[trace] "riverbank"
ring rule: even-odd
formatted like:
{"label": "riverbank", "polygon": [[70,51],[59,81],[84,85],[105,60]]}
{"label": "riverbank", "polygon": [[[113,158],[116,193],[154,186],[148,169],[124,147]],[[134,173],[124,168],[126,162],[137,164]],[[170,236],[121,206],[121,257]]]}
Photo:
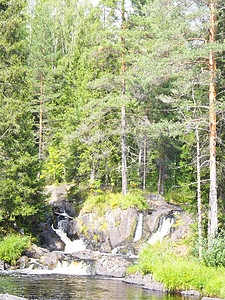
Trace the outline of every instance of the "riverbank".
{"label": "riverbank", "polygon": [[[82,276],[94,278],[102,278],[122,281],[122,282],[139,286],[144,289],[156,292],[173,293],[177,293],[186,297],[192,297],[201,298],[205,296],[224,298],[225,274],[224,268],[217,268],[207,267],[197,261],[184,256],[179,256],[171,251],[171,246],[168,242],[164,242],[149,246],[141,251],[139,257],[130,257],[122,255],[115,255],[107,253],[101,253],[89,250],[68,254],[58,251],[41,251],[41,248],[37,248],[40,257],[36,258],[30,257],[23,257],[18,261],[17,270],[11,270],[11,272],[27,276],[44,275],[50,275],[54,276],[63,275]],[[34,256],[31,250],[31,256]]]}
{"label": "riverbank", "polygon": [[140,253],[138,262],[132,266],[128,268],[127,272],[132,279],[136,282],[140,281],[141,277],[145,278],[146,275],[149,280],[144,279],[143,285],[147,287],[150,281],[150,286],[156,282],[157,282],[156,288],[173,292],[179,292],[185,295],[191,295],[199,297],[204,296],[225,298],[225,267],[210,267],[205,265],[197,259],[191,256],[181,255],[174,250],[175,245],[168,241],[163,243],[157,243],[154,245],[147,245]]}
{"label": "riverbank", "polygon": [[[145,195],[146,209],[135,207],[136,194],[132,196],[128,206],[123,209],[118,206],[117,200],[121,200],[121,196],[115,195],[115,199],[110,195],[92,197],[77,217],[68,201],[60,196],[51,199],[52,213],[47,223],[41,225],[44,237],[42,247],[31,245],[24,251],[23,236],[10,236],[3,240],[4,246],[3,248],[1,269],[5,270],[5,262],[13,264],[18,272],[29,275],[36,274],[61,274],[77,276],[99,276],[118,279],[126,283],[138,285],[144,289],[163,292],[177,292],[187,296],[201,297],[206,296],[220,297],[225,298],[225,272],[223,268],[208,268],[195,259],[186,256],[188,252],[188,246],[179,244],[184,237],[190,232],[189,225],[192,221],[191,217],[177,205],[167,203],[161,196],[149,193]],[[166,236],[170,243],[155,242],[162,241]],[[17,260],[23,251],[24,256]],[[20,252],[14,250],[18,248],[22,247]],[[108,204],[117,204],[116,208]],[[99,208],[95,210],[98,204]]]}

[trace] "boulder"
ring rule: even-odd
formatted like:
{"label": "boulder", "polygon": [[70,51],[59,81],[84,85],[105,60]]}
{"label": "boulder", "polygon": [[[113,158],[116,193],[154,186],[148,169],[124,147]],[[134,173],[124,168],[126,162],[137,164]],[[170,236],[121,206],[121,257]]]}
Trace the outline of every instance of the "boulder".
{"label": "boulder", "polygon": [[64,257],[64,254],[62,252],[54,251],[52,252],[46,253],[46,254],[40,257],[40,260],[41,264],[48,266],[51,270],[52,269],[56,267],[59,260],[60,259]]}
{"label": "boulder", "polygon": [[125,276],[127,267],[133,263],[127,259],[120,257],[109,255],[111,256],[103,256],[96,260],[95,271],[96,275],[107,276],[121,278]]}
{"label": "boulder", "polygon": [[29,261],[30,261],[28,257],[24,255],[25,256],[22,256],[18,261],[17,259],[16,266],[17,266],[21,269],[23,269],[29,267]]}
{"label": "boulder", "polygon": [[[151,193],[149,193],[145,195],[145,197],[149,205],[154,208],[164,208],[171,207],[171,204],[167,203],[163,197],[159,194]],[[176,206],[180,209],[181,209],[180,206]],[[176,205],[172,205],[173,207]]]}
{"label": "boulder", "polygon": [[51,252],[48,249],[40,247],[34,244],[32,244],[29,248],[25,250],[25,255],[29,258],[39,258],[45,254]]}

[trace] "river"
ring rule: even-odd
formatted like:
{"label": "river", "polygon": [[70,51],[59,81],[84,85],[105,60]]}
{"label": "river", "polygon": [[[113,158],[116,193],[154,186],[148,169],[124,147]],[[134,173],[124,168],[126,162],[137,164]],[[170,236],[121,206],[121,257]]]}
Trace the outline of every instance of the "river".
{"label": "river", "polygon": [[179,295],[171,295],[164,293],[156,293],[143,289],[139,286],[125,283],[120,280],[117,280],[92,277],[79,277],[66,275],[36,275],[14,274],[0,274],[0,293],[7,293],[18,296],[25,297],[29,299],[44,300],[52,299],[57,300],[73,300],[77,299],[94,300],[130,300],[134,299],[141,300],[147,299],[160,300],[183,300]]}

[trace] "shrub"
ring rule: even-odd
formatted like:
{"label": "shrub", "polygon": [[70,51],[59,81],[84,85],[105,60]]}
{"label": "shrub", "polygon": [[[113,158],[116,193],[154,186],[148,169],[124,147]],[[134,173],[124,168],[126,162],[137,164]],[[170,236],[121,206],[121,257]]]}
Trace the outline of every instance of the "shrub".
{"label": "shrub", "polygon": [[223,231],[215,238],[211,238],[207,241],[208,240],[204,240],[202,250],[202,258],[206,266],[214,266],[212,267],[219,266],[224,266],[225,268],[225,232]]}
{"label": "shrub", "polygon": [[165,198],[167,202],[178,204],[182,207],[187,211],[193,211],[193,208],[195,211],[195,201],[196,197],[195,192],[191,190],[188,188],[180,188],[182,189],[170,190],[165,196]]}
{"label": "shrub", "polygon": [[7,236],[0,242],[0,259],[10,264],[13,264],[22,254],[26,247],[27,248],[29,245],[30,239],[28,236],[24,236],[12,234],[11,234]]}

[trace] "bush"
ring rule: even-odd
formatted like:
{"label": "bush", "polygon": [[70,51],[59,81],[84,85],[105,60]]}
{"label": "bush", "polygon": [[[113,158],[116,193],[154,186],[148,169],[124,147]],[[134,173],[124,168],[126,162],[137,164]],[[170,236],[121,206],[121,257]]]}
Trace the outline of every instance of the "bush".
{"label": "bush", "polygon": [[16,263],[15,262],[16,260],[20,258],[24,250],[29,246],[30,238],[26,236],[17,235],[13,234],[11,234],[7,236],[0,242],[0,259],[10,264]]}
{"label": "bush", "polygon": [[195,210],[196,205],[195,201],[196,197],[195,191],[193,191],[188,188],[179,188],[181,189],[171,190],[165,195],[165,197],[166,201],[172,203],[178,204],[184,209],[187,211],[191,211]]}
{"label": "bush", "polygon": [[205,240],[204,239],[202,250],[202,259],[206,266],[214,266],[212,267],[219,266],[224,266],[225,268],[225,232],[223,231],[215,238],[210,238],[209,241]]}

